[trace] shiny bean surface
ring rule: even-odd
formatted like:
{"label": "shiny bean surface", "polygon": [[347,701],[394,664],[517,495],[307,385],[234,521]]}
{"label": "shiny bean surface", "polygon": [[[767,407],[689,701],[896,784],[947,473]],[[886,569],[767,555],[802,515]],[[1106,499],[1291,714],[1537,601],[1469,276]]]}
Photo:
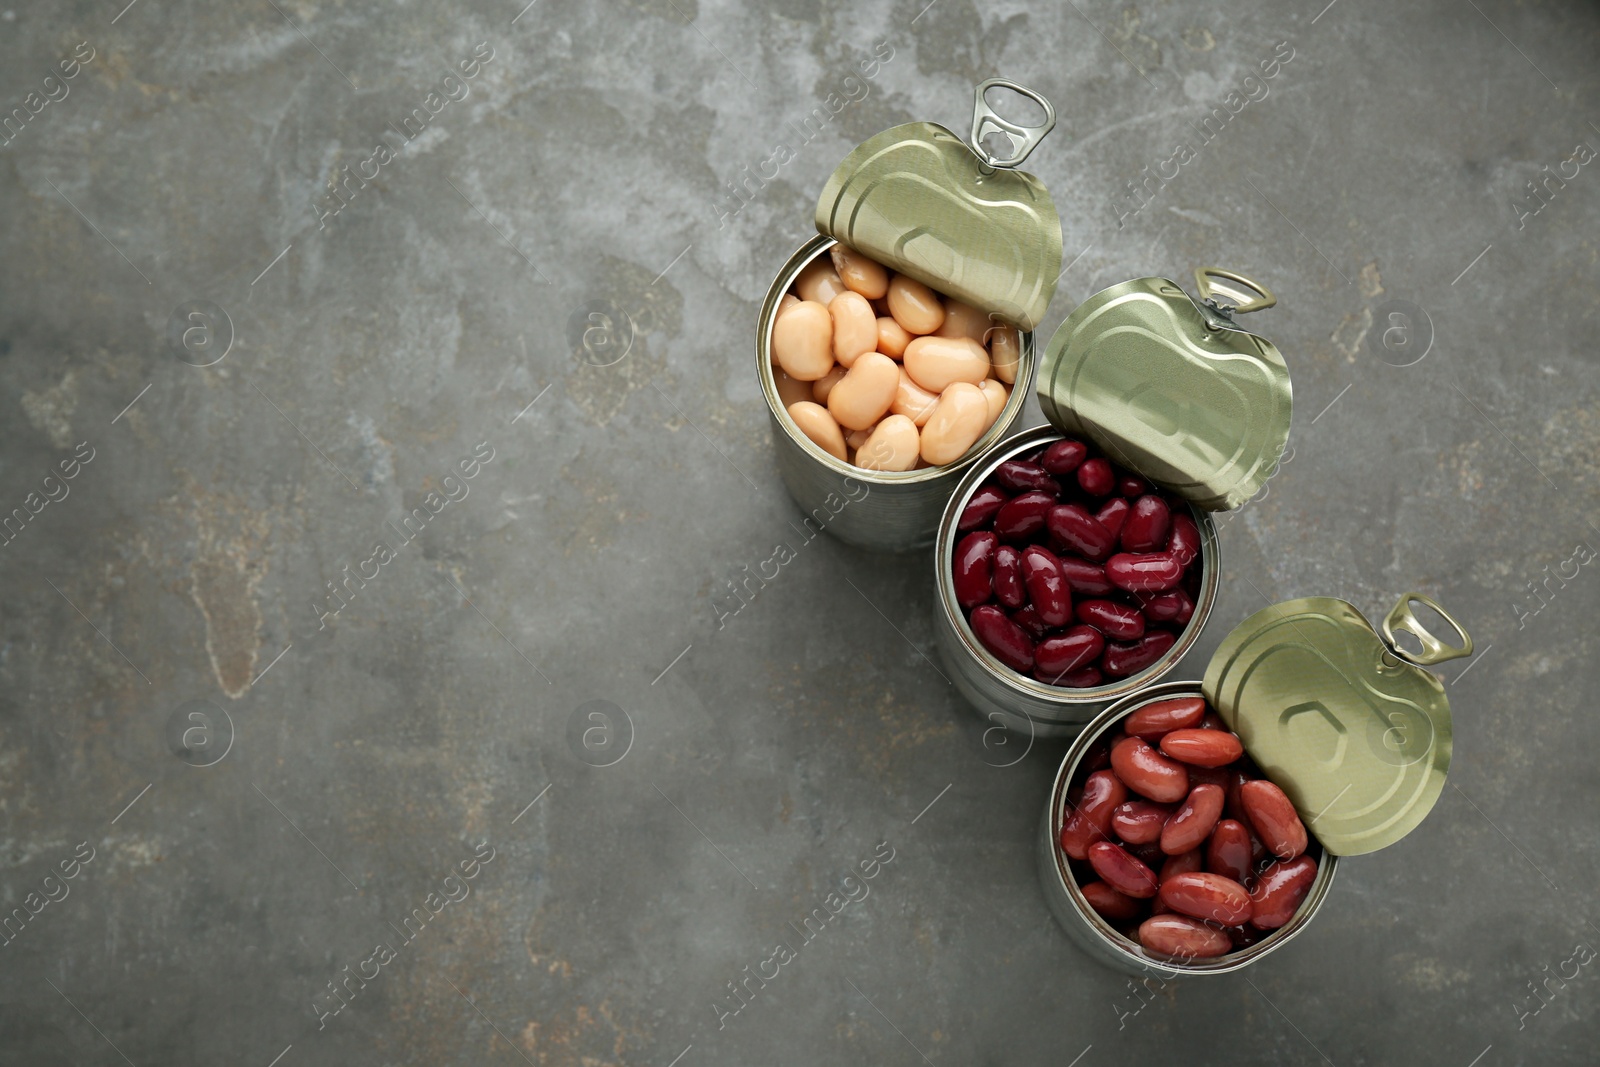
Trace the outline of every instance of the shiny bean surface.
{"label": "shiny bean surface", "polygon": [[1011,619],[1026,632],[1037,641],[1046,637],[1050,628],[1043,623],[1035,609],[1029,604],[1011,613]]}
{"label": "shiny bean surface", "polygon": [[1015,384],[1021,357],[1021,339],[1017,330],[1010,326],[1001,326],[989,332],[988,345],[991,362],[996,379],[1009,386]]}
{"label": "shiny bean surface", "polygon": [[1118,778],[1129,788],[1149,799],[1162,803],[1176,803],[1184,799],[1189,791],[1188,773],[1182,764],[1164,757],[1140,738],[1126,737],[1114,745],[1111,752],[1111,765]]}
{"label": "shiny bean surface", "polygon": [[1252,901],[1250,893],[1239,882],[1214,873],[1196,872],[1177,875],[1161,884],[1159,892],[1160,900],[1174,911],[1195,918],[1219,923],[1225,926],[1237,926],[1249,920],[1252,913]]}
{"label": "shiny bean surface", "polygon": [[1243,754],[1242,744],[1237,736],[1227,730],[1205,729],[1178,729],[1167,734],[1160,739],[1160,749],[1165,755],[1191,765],[1208,768],[1219,768],[1231,763]]}
{"label": "shiny bean surface", "polygon": [[1234,819],[1221,819],[1216,825],[1205,847],[1205,870],[1222,875],[1242,884],[1248,883],[1253,869],[1250,832],[1244,824]]}
{"label": "shiny bean surface", "polygon": [[1135,641],[1126,643],[1109,641],[1100,665],[1103,671],[1111,677],[1127,677],[1143,671],[1159,660],[1176,642],[1175,635],[1164,631],[1151,631]]}
{"label": "shiny bean surface", "polygon": [[969,499],[958,521],[957,529],[964,532],[977,528],[990,522],[1003,505],[1008,501],[1009,497],[1004,491],[992,486],[983,486],[976,490]]}
{"label": "shiny bean surface", "polygon": [[1186,567],[1200,556],[1202,542],[1198,528],[1192,517],[1181,512],[1171,513],[1169,532],[1165,552],[1177,560],[1181,567]]}
{"label": "shiny bean surface", "polygon": [[866,298],[852,291],[846,291],[835,297],[828,305],[833,327],[832,343],[834,359],[849,369],[859,356],[876,350],[878,339],[877,320]]}
{"label": "shiny bean surface", "polygon": [[1183,577],[1183,568],[1176,558],[1166,553],[1146,554],[1118,553],[1105,560],[1106,576],[1116,586],[1129,592],[1160,592],[1173,588]]}
{"label": "shiny bean surface", "polygon": [[1073,474],[1087,457],[1087,448],[1082,442],[1074,440],[1063,440],[1050,444],[1038,464],[1051,474],[1061,476]]}
{"label": "shiny bean surface", "polygon": [[1156,741],[1163,735],[1177,729],[1191,728],[1199,724],[1206,712],[1206,702],[1202,696],[1171,698],[1152,702],[1141,707],[1128,716],[1122,723],[1126,734]]}
{"label": "shiny bean surface", "polygon": [[1222,813],[1226,793],[1221,786],[1210,784],[1194,784],[1183,802],[1166,821],[1159,835],[1162,852],[1174,855],[1197,851],[1212,833]]}
{"label": "shiny bean surface", "polygon": [[999,542],[997,537],[990,531],[975,531],[964,536],[957,544],[954,555],[953,584],[958,603],[964,608],[973,608],[990,600],[992,595],[992,572],[995,550]]}
{"label": "shiny bean surface", "polygon": [[1161,839],[1164,826],[1174,811],[1170,806],[1143,800],[1129,800],[1118,806],[1113,813],[1111,829],[1124,842],[1131,845],[1147,844]]}
{"label": "shiny bean surface", "polygon": [[1072,619],[1072,603],[1070,589],[1061,570],[1059,559],[1047,549],[1031,544],[1022,550],[1021,555],[1023,581],[1031,603],[1047,626],[1064,626]]}
{"label": "shiny bean surface", "polygon": [[1015,543],[1024,542],[1044,528],[1048,511],[1057,505],[1055,497],[1045,492],[1027,492],[1013,498],[1000,507],[994,518],[994,530],[1002,539]]}
{"label": "shiny bean surface", "polygon": [[1187,625],[1193,615],[1195,604],[1190,595],[1181,589],[1175,589],[1149,597],[1144,601],[1143,608],[1146,618],[1152,622],[1169,622],[1181,627]]}
{"label": "shiny bean surface", "polygon": [[802,301],[817,302],[825,307],[846,288],[834,268],[831,257],[819,256],[811,261],[796,277],[794,289]]}
{"label": "shiny bean surface", "polygon": [[1128,790],[1112,772],[1103,770],[1091,773],[1085,781],[1082,795],[1077,804],[1067,815],[1060,836],[1061,848],[1071,859],[1086,860],[1089,847],[1097,841],[1105,840],[1115,808],[1126,800]]}
{"label": "shiny bean surface", "polygon": [[1186,916],[1175,914],[1162,914],[1147,918],[1138,929],[1138,942],[1152,954],[1183,960],[1212,958],[1229,953],[1232,943],[1227,934]]}
{"label": "shiny bean surface", "polygon": [[905,330],[914,335],[925,335],[934,333],[944,321],[945,309],[937,295],[925,285],[903,275],[896,275],[889,281],[886,294],[889,313]]}
{"label": "shiny bean surface", "polygon": [[877,351],[899,360],[913,337],[890,316],[881,316],[876,319],[877,331]]}
{"label": "shiny bean surface", "polygon": [[997,606],[985,604],[973,609],[969,619],[974,634],[987,650],[1009,668],[1025,674],[1033,668],[1035,640]]}
{"label": "shiny bean surface", "polygon": [[1063,572],[1074,594],[1090,597],[1103,597],[1116,591],[1114,586],[1106,579],[1103,566],[1084,560],[1073,557],[1062,557],[1061,561]]}
{"label": "shiny bean surface", "polygon": [[1317,873],[1318,866],[1316,860],[1309,856],[1301,856],[1292,860],[1272,863],[1262,871],[1251,894],[1253,911],[1250,922],[1255,927],[1269,930],[1279,928],[1288,923],[1308,895]]}
{"label": "shiny bean surface", "polygon": [[899,385],[899,368],[890,358],[875,352],[867,352],[859,357],[842,378],[832,388],[828,396],[828,409],[841,426],[853,430],[870,430],[888,411],[895,398]]}
{"label": "shiny bean surface", "polygon": [[1115,538],[1097,519],[1077,503],[1051,506],[1047,516],[1047,524],[1051,538],[1061,549],[1072,552],[1094,562],[1103,562],[1110,557],[1115,546]]}
{"label": "shiny bean surface", "polygon": [[1143,913],[1143,906],[1135,899],[1117,891],[1105,882],[1098,881],[1085,884],[1081,890],[1090,907],[1105,918],[1115,921],[1124,921],[1139,918]]}
{"label": "shiny bean surface", "polygon": [[920,456],[920,437],[916,423],[905,415],[890,414],[883,418],[859,447],[855,459],[856,464],[864,469],[891,472],[905,472],[914,468]]}
{"label": "shiny bean surface", "polygon": [[1130,511],[1130,503],[1122,497],[1113,497],[1094,513],[1094,517],[1101,523],[1114,538],[1120,538],[1125,523]]}
{"label": "shiny bean surface", "polygon": [[1036,668],[1035,677],[1050,684],[1077,689],[1088,689],[1100,686],[1105,681],[1102,673],[1097,667],[1089,666],[1064,674],[1053,674],[1042,678]]}
{"label": "shiny bean surface", "polygon": [[847,456],[844,438],[839,425],[826,408],[811,401],[800,401],[790,406],[787,410],[790,417],[798,428],[811,440],[829,454],[840,460],[846,460]]}
{"label": "shiny bean surface", "polygon": [[1099,632],[1088,626],[1075,626],[1060,634],[1048,637],[1038,643],[1035,654],[1037,670],[1052,684],[1060,684],[1055,680],[1072,674],[1092,665],[1100,656],[1104,647],[1104,638]]}
{"label": "shiny bean surface", "polygon": [[[994,551],[992,581],[996,601],[1003,607],[1009,610],[1021,608],[1027,601],[1022,575],[1020,553],[1014,546],[1001,544]],[[1040,652],[1036,650],[1036,661]]]}
{"label": "shiny bean surface", "polygon": [[1074,611],[1078,620],[1097,629],[1108,638],[1116,640],[1131,640],[1141,637],[1145,630],[1145,617],[1135,608],[1104,599],[1090,599],[1077,601]]}
{"label": "shiny bean surface", "polygon": [[908,376],[902,366],[898,370],[898,383],[896,393],[890,409],[893,414],[906,416],[920,429],[930,418],[939,400],[938,394],[930,393],[919,386]]}
{"label": "shiny bean surface", "polygon": [[1164,549],[1170,529],[1171,515],[1169,507],[1163,499],[1154,495],[1143,495],[1134,501],[1121,531],[1121,544],[1126,551],[1136,553],[1153,553]]}
{"label": "shiny bean surface", "polygon": [[772,350],[784,372],[794,379],[810,382],[823,377],[833,367],[832,340],[832,320],[826,305],[813,301],[802,301],[774,322],[772,328]]}
{"label": "shiny bean surface", "polygon": [[921,457],[931,465],[938,466],[953,462],[962,457],[983,434],[987,424],[988,403],[979,387],[965,382],[956,382],[945,389],[921,431]]}
{"label": "shiny bean surface", "polygon": [[988,411],[985,431],[1000,418],[1010,398],[1009,392],[1006,386],[991,378],[987,378],[978,385],[983,393],[988,404]]}
{"label": "shiny bean surface", "polygon": [[1115,475],[1109,462],[1101,457],[1085,461],[1077,470],[1077,478],[1080,488],[1090,496],[1099,497],[1109,495],[1115,487]]}
{"label": "shiny bean surface", "polygon": [[1168,856],[1158,874],[1159,881],[1163,883],[1175,875],[1203,871],[1204,858],[1202,850],[1197,848],[1186,852]]}
{"label": "shiny bean surface", "polygon": [[906,371],[919,386],[931,392],[941,392],[954,383],[964,382],[977,386],[988,377],[990,363],[982,346],[966,338],[958,337],[921,336],[915,338],[906,346],[902,358]]}
{"label": "shiny bean surface", "polygon": [[1275,783],[1264,779],[1244,782],[1239,788],[1239,797],[1251,827],[1270,851],[1281,860],[1293,860],[1304,852],[1308,843],[1307,831],[1289,798]]}
{"label": "shiny bean surface", "polygon": [[1110,886],[1127,896],[1138,899],[1148,899],[1156,896],[1159,886],[1154,872],[1145,864],[1117,844],[1102,840],[1089,845],[1088,860],[1097,875]]}
{"label": "shiny bean surface", "polygon": [[1017,460],[1004,461],[996,467],[993,476],[1002,487],[1016,493],[1031,491],[1038,491],[1059,494],[1061,486],[1044,468],[1035,464]]}
{"label": "shiny bean surface", "polygon": [[834,270],[842,285],[868,299],[877,299],[885,296],[888,284],[888,274],[886,268],[867,257],[843,245],[836,244],[830,250],[830,257]]}
{"label": "shiny bean surface", "polygon": [[934,333],[941,337],[962,337],[970,339],[981,346],[986,343],[986,334],[991,324],[989,316],[975,307],[953,299],[947,299],[945,303],[945,319]]}

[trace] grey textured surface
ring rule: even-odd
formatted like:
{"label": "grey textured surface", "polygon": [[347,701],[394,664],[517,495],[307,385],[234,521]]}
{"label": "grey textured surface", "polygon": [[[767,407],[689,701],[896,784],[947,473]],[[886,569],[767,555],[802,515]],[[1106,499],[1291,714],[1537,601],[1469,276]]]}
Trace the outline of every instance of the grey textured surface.
{"label": "grey textured surface", "polygon": [[[1576,561],[1540,601],[1528,589],[1599,538],[1595,165],[1584,165],[1518,226],[1527,183],[1600,139],[1595,5],[1567,2],[999,4],[785,2],[764,10],[693,0],[431,4],[73,0],[0,12],[0,106],[9,114],[84,40],[95,56],[0,149],[0,508],[22,507],[81,441],[95,456],[0,552],[0,903],[17,908],[84,841],[95,857],[0,952],[0,1061],[27,1064],[399,1064],[1102,1063],[1581,1064],[1598,1057],[1594,968],[1561,983],[1596,931],[1596,576]],[[1030,162],[1060,204],[1069,264],[1044,330],[1104,284],[1216,262],[1264,279],[1282,299],[1255,324],[1289,359],[1298,400],[1290,457],[1263,497],[1223,524],[1224,593],[1187,678],[1233,624],[1270,599],[1335,594],[1378,616],[1407,588],[1425,590],[1464,618],[1481,656],[1444,667],[1458,727],[1452,783],[1431,818],[1399,846],[1343,865],[1330,904],[1300,940],[1246,973],[1145,995],[1073,950],[1044,909],[1030,846],[1060,744],[1042,744],[1007,768],[931,663],[929,559],[870,557],[819,538],[720,630],[711,599],[793,534],[750,361],[755,311],[776,268],[809,234],[815,191],[852,144],[891,123],[930,118],[962,130],[975,82],[997,74],[1051,97],[1062,120]],[[748,1007],[720,1022],[714,1004],[882,841],[895,859]],[[335,167],[356,167],[482,41],[494,58],[322,229],[314,205]],[[225,360],[204,369],[181,363],[167,337],[173,309],[200,299],[224,308],[236,334]],[[569,318],[594,301],[630,310],[640,333],[620,362],[588,367],[568,347]],[[585,765],[568,739],[597,699],[631,717],[632,747],[611,767]],[[391,530],[482,441],[494,455],[409,545]],[[1193,127],[1283,41],[1294,58],[1207,144]],[[412,941],[395,930],[483,840],[495,856]],[[320,1031],[315,998],[383,941],[399,953]],[[1393,300],[1425,309],[1434,338],[1421,363],[1379,343]],[[398,554],[322,629],[326,587],[382,540]],[[1186,143],[1196,152],[1146,207],[1117,224],[1122,188]],[[782,144],[796,156],[737,214],[725,186]],[[792,131],[831,91],[852,97],[808,145]],[[894,51],[867,83],[846,81],[880,40]]]}

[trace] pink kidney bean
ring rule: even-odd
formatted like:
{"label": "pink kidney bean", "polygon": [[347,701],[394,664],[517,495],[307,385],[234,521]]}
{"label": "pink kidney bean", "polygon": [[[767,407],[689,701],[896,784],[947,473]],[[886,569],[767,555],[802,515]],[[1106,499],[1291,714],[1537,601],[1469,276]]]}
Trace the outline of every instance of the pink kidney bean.
{"label": "pink kidney bean", "polygon": [[1293,860],[1273,863],[1262,872],[1251,895],[1253,911],[1250,921],[1253,926],[1265,930],[1277,929],[1288,923],[1308,895],[1317,873],[1317,861],[1308,855]]}
{"label": "pink kidney bean", "polygon": [[1165,822],[1159,836],[1162,851],[1170,856],[1196,851],[1211,834],[1222,813],[1225,797],[1224,788],[1213,784],[1194,784],[1183,802]]}
{"label": "pink kidney bean", "polygon": [[1184,960],[1211,958],[1227,954],[1233,943],[1227,934],[1186,916],[1174,914],[1160,914],[1145,920],[1138,929],[1137,935],[1140,945],[1153,954]]}
{"label": "pink kidney bean", "polygon": [[1229,926],[1241,925],[1251,918],[1253,908],[1251,894],[1238,882],[1218,874],[1203,872],[1178,874],[1159,886],[1160,900],[1175,912]]}
{"label": "pink kidney bean", "polygon": [[1125,801],[1128,792],[1122,782],[1111,771],[1095,771],[1085,781],[1082,795],[1065,820],[1060,835],[1060,847],[1071,859],[1082,860],[1087,859],[1088,849],[1094,842],[1105,840],[1115,808]]}
{"label": "pink kidney bean", "polygon": [[1088,847],[1088,860],[1097,875],[1113,888],[1127,896],[1137,899],[1148,899],[1156,896],[1159,887],[1155,873],[1144,863],[1116,844],[1101,839]]}
{"label": "pink kidney bean", "polygon": [[1141,845],[1159,841],[1166,823],[1173,812],[1171,806],[1143,800],[1131,800],[1119,805],[1112,814],[1111,829],[1128,845]]}
{"label": "pink kidney bean", "polygon": [[1204,697],[1179,697],[1156,701],[1139,708],[1124,720],[1123,727],[1127,734],[1151,740],[1157,740],[1163,735],[1174,730],[1194,727],[1203,719],[1206,708]]}
{"label": "pink kidney bean", "polygon": [[1243,747],[1238,737],[1226,730],[1206,729],[1178,729],[1167,734],[1160,739],[1160,749],[1165,755],[1191,765],[1209,768],[1219,768],[1231,763],[1243,755]]}
{"label": "pink kidney bean", "polygon": [[1264,779],[1244,782],[1239,788],[1239,797],[1250,824],[1267,848],[1281,860],[1293,860],[1304,852],[1308,843],[1307,831],[1289,798],[1276,784]]}
{"label": "pink kidney bean", "polygon": [[1248,883],[1253,867],[1251,852],[1251,834],[1242,822],[1232,819],[1221,819],[1216,825],[1205,847],[1205,869],[1243,884]]}
{"label": "pink kidney bean", "polygon": [[1111,751],[1112,772],[1129,788],[1149,799],[1161,803],[1176,803],[1184,799],[1190,790],[1187,771],[1182,764],[1164,757],[1140,738],[1126,737],[1114,744]]}

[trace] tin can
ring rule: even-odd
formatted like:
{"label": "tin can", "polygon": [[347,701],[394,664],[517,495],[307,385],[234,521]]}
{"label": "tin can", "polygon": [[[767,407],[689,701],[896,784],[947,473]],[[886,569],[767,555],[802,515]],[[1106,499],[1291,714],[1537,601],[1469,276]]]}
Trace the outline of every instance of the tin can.
{"label": "tin can", "polygon": [[[1041,885],[1052,913],[1073,942],[1098,961],[1124,973],[1165,978],[1227,973],[1241,969],[1284,946],[1311,922],[1328,897],[1340,858],[1370,852],[1396,842],[1423,820],[1441,794],[1450,763],[1452,727],[1443,687],[1426,666],[1473,653],[1472,639],[1440,606],[1420,594],[1408,592],[1384,621],[1381,638],[1353,606],[1331,598],[1309,598],[1276,604],[1248,618],[1228,636],[1209,663],[1203,682],[1179,681],[1150,686],[1109,706],[1078,735],[1055,774],[1040,827],[1037,858]],[[1317,876],[1291,921],[1254,944],[1212,959],[1176,960],[1149,952],[1117,930],[1088,904],[1058,843],[1069,812],[1068,793],[1089,750],[1133,711],[1157,700],[1202,695],[1240,738],[1249,757],[1288,795],[1320,852]],[[1426,633],[1410,610],[1418,600],[1439,613],[1461,635],[1461,646],[1449,647]],[[1416,634],[1423,650],[1413,655],[1394,643],[1396,629]]]}
{"label": "tin can", "polygon": [[[1233,272],[1209,267],[1197,270],[1198,300],[1167,279],[1147,278],[1120,283],[1088,298],[1061,324],[1040,362],[1035,385],[1043,413],[1051,424],[1010,438],[963,479],[944,512],[935,544],[936,599],[933,622],[939,649],[955,686],[982,717],[1033,737],[1068,737],[1104,709],[1166,675],[1197,642],[1214,604],[1221,571],[1220,546],[1210,511],[1238,506],[1257,492],[1274,470],[1288,438],[1292,399],[1288,370],[1274,345],[1237,325],[1233,315],[1274,306],[1270,290]],[[1000,463],[1061,438],[1065,434],[1088,438],[1117,463],[1187,501],[1201,536],[1201,583],[1190,620],[1173,647],[1145,671],[1096,688],[1077,689],[1048,685],[1010,669],[980,644],[955,596],[952,567],[960,517],[970,498]]]}
{"label": "tin can", "polygon": [[982,717],[1018,733],[1047,739],[1071,736],[1107,707],[1133,695],[1171,671],[1196,642],[1215,604],[1221,567],[1220,545],[1211,513],[1190,504],[1190,511],[1201,534],[1201,582],[1192,617],[1174,646],[1147,670],[1093,689],[1072,689],[1046,684],[1007,668],[977,640],[956,598],[953,579],[953,553],[960,534],[956,526],[968,500],[1000,464],[1063,438],[1062,432],[1048,426],[1027,430],[1006,440],[963,478],[946,505],[935,544],[937,592],[934,620],[935,642],[955,687]]}
{"label": "tin can", "polygon": [[[1044,184],[1016,168],[1054,123],[1054,111],[1043,97],[1017,84],[996,79],[978,86],[971,144],[933,123],[910,123],[880,133],[853,150],[825,184],[816,212],[817,235],[791,256],[768,290],[757,321],[756,370],[771,416],[778,470],[788,491],[810,519],[844,542],[871,550],[903,552],[932,544],[941,512],[962,475],[1012,428],[1033,386],[1036,358],[1032,330],[1045,311],[1061,268],[1060,221]],[[789,418],[776,388],[771,357],[772,328],[782,299],[802,270],[840,241],[887,268],[988,313],[993,322],[1017,328],[1021,339],[1020,360],[1009,400],[993,425],[954,463],[902,472],[870,471],[835,458],[811,441]],[[984,94],[996,85],[1013,89],[1041,103],[1047,115],[1044,125],[1028,128],[1004,121],[988,106]],[[1013,151],[1001,158],[984,147],[987,136],[998,129],[1012,140]]]}

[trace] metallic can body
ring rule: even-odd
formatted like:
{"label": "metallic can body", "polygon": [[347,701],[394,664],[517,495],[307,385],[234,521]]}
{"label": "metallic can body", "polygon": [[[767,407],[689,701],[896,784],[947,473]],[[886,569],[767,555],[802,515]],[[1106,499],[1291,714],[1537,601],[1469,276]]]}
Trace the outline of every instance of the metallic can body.
{"label": "metallic can body", "polygon": [[1201,536],[1202,581],[1191,620],[1171,650],[1147,670],[1105,686],[1081,690],[1045,685],[1005,667],[978,642],[957,602],[952,578],[952,558],[958,534],[957,524],[970,496],[1000,463],[1064,437],[1061,432],[1049,426],[1027,430],[1007,440],[969,470],[949,500],[940,527],[935,553],[937,592],[933,621],[938,648],[955,686],[982,717],[1035,737],[1054,738],[1069,737],[1108,706],[1144,689],[1170,671],[1195,644],[1215,603],[1220,573],[1220,548],[1211,514],[1191,505],[1191,512]]}
{"label": "metallic can body", "polygon": [[841,541],[864,549],[893,552],[921,549],[933,543],[940,517],[963,475],[1002,439],[1016,421],[1033,387],[1036,358],[1032,333],[1021,333],[1021,356],[1011,396],[996,421],[960,460],[941,467],[901,472],[873,472],[833,458],[803,435],[786,415],[777,392],[770,352],[772,326],[780,301],[802,269],[837,243],[831,238],[819,235],[806,243],[790,258],[770,287],[759,316],[756,352],[758,377],[771,414],[777,466],[786,488],[808,517]]}
{"label": "metallic can body", "polygon": [[1139,707],[1159,699],[1202,695],[1200,683],[1179,681],[1150,686],[1109,706],[1079,734],[1056,773],[1042,819],[1038,847],[1038,871],[1047,903],[1065,932],[1078,946],[1103,965],[1136,976],[1154,975],[1162,978],[1229,973],[1250,965],[1288,942],[1309,923],[1326,899],[1336,871],[1337,857],[1323,849],[1316,877],[1305,899],[1290,922],[1256,944],[1214,959],[1181,963],[1147,953],[1139,946],[1121,935],[1087,904],[1057,843],[1065,819],[1066,795],[1079,765],[1094,741]]}

